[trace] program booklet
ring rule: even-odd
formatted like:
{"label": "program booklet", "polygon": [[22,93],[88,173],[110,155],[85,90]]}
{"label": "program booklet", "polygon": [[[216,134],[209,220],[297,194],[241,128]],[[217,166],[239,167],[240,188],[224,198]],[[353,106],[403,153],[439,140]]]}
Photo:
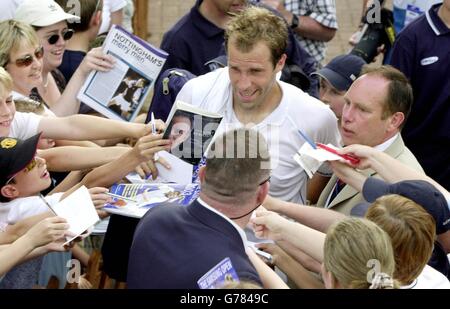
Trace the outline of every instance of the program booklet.
{"label": "program booklet", "polygon": [[159,152],[157,156],[161,157],[170,164],[171,169],[166,169],[162,164],[157,164],[158,172],[159,176],[166,181],[182,184],[191,183],[194,175],[194,168],[200,163],[216,132],[223,117],[222,115],[206,111],[181,101],[176,101],[173,105],[166,122],[166,129],[162,139],[168,139],[172,141],[170,152],[164,151]]}
{"label": "program booklet", "polygon": [[103,45],[103,52],[115,57],[116,63],[113,69],[107,72],[92,71],[88,76],[84,84],[80,90],[77,98],[81,101],[107,117],[112,119],[128,121],[133,121],[140,111],[164,64],[168,55],[167,53],[154,47],[147,42],[128,32],[119,26],[113,25],[107,36]]}
{"label": "program booklet", "polygon": [[54,213],[59,216],[66,219],[69,226],[69,232],[73,235],[70,237],[66,237],[65,245],[73,240],[97,223],[100,219],[97,213],[88,190],[84,185],[56,204],[51,207],[47,204]]}
{"label": "program booklet", "polygon": [[109,192],[115,195],[113,198],[113,202],[105,204],[103,208],[107,212],[120,215],[137,218],[141,218],[148,210],[155,206],[165,203],[175,203],[181,206],[186,206],[190,204],[196,199],[200,192],[200,186],[197,184],[182,185],[178,184],[164,183],[142,183],[140,184],[115,184],[111,187]]}

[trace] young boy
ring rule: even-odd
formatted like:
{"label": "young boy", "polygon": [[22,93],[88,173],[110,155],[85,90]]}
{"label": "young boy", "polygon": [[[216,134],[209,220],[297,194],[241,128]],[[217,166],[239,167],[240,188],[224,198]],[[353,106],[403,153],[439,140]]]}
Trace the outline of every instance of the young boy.
{"label": "young boy", "polygon": [[[12,138],[4,137],[0,138],[0,182],[0,223],[4,223],[13,224],[20,220],[37,215],[46,213],[49,217],[53,216],[46,204],[39,196],[40,191],[44,190],[50,185],[51,180],[45,164],[45,160],[35,156],[40,133],[28,139],[23,141]],[[6,288],[31,288],[36,282],[42,262],[42,257],[38,257],[16,267],[7,273],[0,286]],[[48,204],[54,204],[58,202],[62,194],[56,194],[47,199]]]}
{"label": "young boy", "polygon": [[[2,166],[0,173],[0,222],[12,224],[29,217],[45,213],[51,215],[46,204],[39,195],[41,191],[46,189],[51,183],[45,160],[36,156],[36,149],[41,134],[38,134],[24,141],[8,137],[0,138],[0,166]],[[122,178],[140,163],[149,160],[155,152],[170,149],[169,140],[161,140],[161,135],[149,135],[140,138],[135,146],[119,158],[90,172],[81,182],[65,193],[57,193],[45,198],[50,205],[57,203],[63,198],[84,183],[88,188],[97,185],[108,186]],[[37,273],[41,262],[33,260],[34,267],[28,267],[25,273],[19,271],[10,276],[6,276],[2,283],[3,287],[31,287],[36,278],[29,275]],[[91,188],[90,192],[92,197],[103,202],[94,201],[94,204],[103,204],[109,198],[103,194],[108,190],[100,188]],[[33,279],[16,279],[22,275]],[[11,276],[15,279],[8,280]]]}

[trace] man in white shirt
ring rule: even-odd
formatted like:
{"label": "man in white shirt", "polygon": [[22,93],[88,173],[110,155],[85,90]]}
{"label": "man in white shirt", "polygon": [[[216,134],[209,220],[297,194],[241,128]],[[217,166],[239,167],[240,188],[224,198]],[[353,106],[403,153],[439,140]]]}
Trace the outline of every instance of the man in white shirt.
{"label": "man in white shirt", "polygon": [[[276,76],[283,68],[286,58],[285,52],[288,33],[285,22],[279,17],[265,9],[257,7],[249,7],[229,22],[225,37],[229,66],[188,81],[178,95],[177,99],[197,106],[208,111],[221,113],[224,117],[218,132],[235,127],[251,127],[262,133],[268,143],[272,161],[271,195],[285,200],[305,204],[307,175],[292,157],[305,141],[297,131],[300,130],[319,143],[339,145],[339,136],[336,118],[328,106],[293,86],[277,80]],[[330,171],[323,167],[320,171],[323,182],[329,178]]]}

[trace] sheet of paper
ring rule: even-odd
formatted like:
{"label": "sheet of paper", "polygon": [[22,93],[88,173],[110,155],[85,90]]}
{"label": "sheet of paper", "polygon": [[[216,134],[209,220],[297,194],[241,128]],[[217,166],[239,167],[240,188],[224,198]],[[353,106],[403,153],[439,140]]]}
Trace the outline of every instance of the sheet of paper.
{"label": "sheet of paper", "polygon": [[74,235],[68,239],[64,245],[68,243],[80,235],[94,225],[100,220],[94,206],[87,188],[83,186],[52,207],[53,211],[59,216],[66,219],[69,225],[70,225],[69,232]]}
{"label": "sheet of paper", "polygon": [[159,176],[163,179],[168,182],[174,182],[179,184],[186,185],[192,183],[193,169],[193,165],[186,162],[182,160],[170,153],[165,151],[160,151],[162,152],[158,152],[158,156],[164,159],[168,162],[171,167],[170,169],[165,168],[163,165],[157,162],[156,166],[157,166]]}
{"label": "sheet of paper", "polygon": [[141,177],[138,173],[134,172],[132,172],[125,176],[125,178],[131,183],[138,183],[136,184],[145,183],[161,183],[165,181],[160,177],[158,176],[154,181],[151,176],[151,175],[145,179],[141,178]]}
{"label": "sheet of paper", "polygon": [[[304,143],[302,146],[294,156],[294,160],[303,168],[310,178],[312,178],[314,174],[322,164],[323,162],[328,161],[342,160],[343,159],[339,156],[321,148],[314,149],[308,143]],[[336,148],[334,145],[328,144],[329,147]]]}

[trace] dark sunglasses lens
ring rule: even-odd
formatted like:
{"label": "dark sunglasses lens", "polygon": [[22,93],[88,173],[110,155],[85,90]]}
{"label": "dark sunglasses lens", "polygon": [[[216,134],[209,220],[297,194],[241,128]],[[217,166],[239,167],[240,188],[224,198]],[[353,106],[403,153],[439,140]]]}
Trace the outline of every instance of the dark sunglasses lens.
{"label": "dark sunglasses lens", "polygon": [[32,56],[28,55],[23,58],[19,59],[16,60],[16,65],[19,67],[23,67],[31,65],[31,64],[33,61],[33,60]]}
{"label": "dark sunglasses lens", "polygon": [[[65,41],[70,40],[74,33],[74,30],[70,29],[68,29],[62,32],[62,36]],[[48,38],[48,43],[51,45],[56,44],[59,39],[59,34],[54,34]]]}
{"label": "dark sunglasses lens", "polygon": [[52,45],[56,43],[59,39],[59,35],[57,34],[53,34],[55,35],[51,35],[48,39],[49,40],[47,40],[50,45]]}
{"label": "dark sunglasses lens", "polygon": [[74,31],[75,30],[70,29],[66,30],[63,34],[63,39],[66,41],[70,39],[71,39],[72,35],[73,37]]}

